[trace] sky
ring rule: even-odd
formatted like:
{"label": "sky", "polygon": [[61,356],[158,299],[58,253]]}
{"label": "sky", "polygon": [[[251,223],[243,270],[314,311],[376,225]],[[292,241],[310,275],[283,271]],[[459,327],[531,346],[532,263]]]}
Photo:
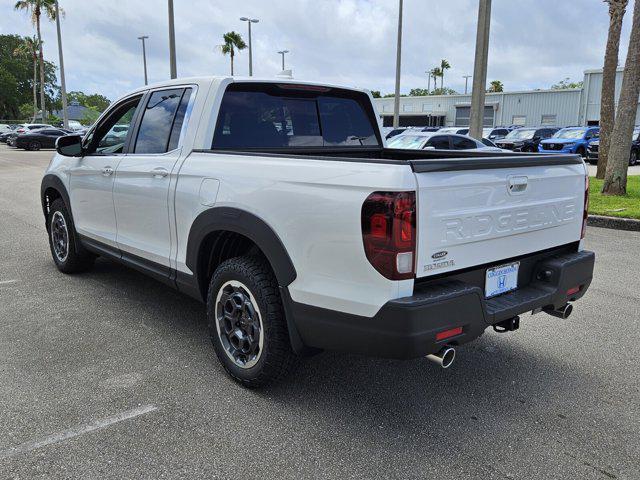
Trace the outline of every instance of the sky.
{"label": "sky", "polygon": [[[178,77],[229,74],[229,58],[222,55],[218,47],[225,32],[236,30],[247,40],[247,24],[238,19],[244,16],[260,19],[253,27],[253,72],[255,76],[274,77],[282,67],[278,50],[287,49],[287,68],[292,68],[294,78],[350,85],[389,93],[394,91],[398,0],[238,0],[231,2],[215,0],[174,0]],[[488,80],[501,80],[507,91],[547,88],[566,77],[576,81],[582,80],[584,70],[602,67],[608,24],[607,6],[602,0],[493,0],[488,71]],[[147,50],[149,82],[161,81],[169,77],[167,10],[167,0],[58,0],[65,11],[62,30],[67,89],[102,94],[113,100],[144,83],[142,50],[138,35],[148,35]],[[478,0],[404,0],[401,93],[407,93],[412,88],[427,88],[425,71],[447,59],[453,68],[445,72],[444,85],[460,92],[465,90],[463,75],[473,74]],[[14,0],[0,0],[0,34],[32,35],[34,31],[27,13],[13,10]],[[42,29],[45,57],[58,64],[55,23],[45,21]],[[631,5],[626,13],[621,44],[621,65],[625,58],[632,14]],[[248,53],[246,49],[236,56],[236,75],[248,74]]]}

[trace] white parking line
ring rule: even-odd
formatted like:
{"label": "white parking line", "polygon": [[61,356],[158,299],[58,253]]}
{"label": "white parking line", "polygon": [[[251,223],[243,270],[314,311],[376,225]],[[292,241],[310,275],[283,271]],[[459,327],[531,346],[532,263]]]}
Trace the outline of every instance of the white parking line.
{"label": "white parking line", "polygon": [[105,428],[113,424],[127,420],[157,410],[157,407],[153,405],[146,405],[127,411],[81,426],[48,436],[42,439],[23,443],[0,452],[0,460],[1,460],[38,449],[53,444],[59,443],[79,436],[88,433]]}
{"label": "white parking line", "polygon": [[2,285],[16,283],[19,281],[15,279],[12,280],[8,280],[0,281],[0,285]]}

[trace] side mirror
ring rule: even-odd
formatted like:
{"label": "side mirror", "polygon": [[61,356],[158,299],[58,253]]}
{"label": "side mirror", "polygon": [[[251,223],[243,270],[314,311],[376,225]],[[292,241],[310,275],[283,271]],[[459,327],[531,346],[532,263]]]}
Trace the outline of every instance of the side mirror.
{"label": "side mirror", "polygon": [[74,157],[78,157],[82,156],[82,137],[79,135],[68,135],[60,137],[56,140],[56,149],[59,154],[65,156]]}
{"label": "side mirror", "polygon": [[435,150],[435,147],[430,145],[426,146],[423,148],[426,150]]}

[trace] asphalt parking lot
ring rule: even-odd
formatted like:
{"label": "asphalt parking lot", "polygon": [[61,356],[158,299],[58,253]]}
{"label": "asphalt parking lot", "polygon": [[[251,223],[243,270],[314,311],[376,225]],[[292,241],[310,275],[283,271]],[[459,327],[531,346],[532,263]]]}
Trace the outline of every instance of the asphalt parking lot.
{"label": "asphalt parking lot", "polygon": [[565,322],[544,314],[524,317],[519,332],[501,335],[488,330],[478,341],[459,349],[455,366],[444,371],[425,360],[402,362],[328,353],[305,359],[287,381],[265,391],[247,391],[228,379],[219,367],[207,337],[203,306],[127,268],[99,260],[92,272],[74,276],[59,274],[51,260],[39,200],[39,182],[53,151],[23,152],[0,145],[0,308],[0,478],[285,478],[592,479],[640,479],[640,281],[640,233],[588,228],[587,247],[597,253],[596,275],[590,290]]}

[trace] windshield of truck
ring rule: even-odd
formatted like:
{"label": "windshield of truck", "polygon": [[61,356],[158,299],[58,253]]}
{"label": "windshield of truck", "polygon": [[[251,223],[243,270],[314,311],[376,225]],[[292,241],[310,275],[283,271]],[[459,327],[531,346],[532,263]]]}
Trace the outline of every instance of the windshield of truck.
{"label": "windshield of truck", "polygon": [[387,148],[410,149],[421,149],[428,139],[429,137],[425,136],[409,135],[400,135],[393,138],[387,142]]}
{"label": "windshield of truck", "polygon": [[239,83],[228,86],[222,101],[211,148],[241,149],[250,148],[357,146],[380,146],[380,141],[376,134],[376,120],[368,96],[360,92],[316,86],[283,84],[246,84]]}
{"label": "windshield of truck", "polygon": [[504,139],[517,140],[524,140],[533,138],[536,131],[536,129],[517,129],[510,132]]}
{"label": "windshield of truck", "polygon": [[562,129],[557,132],[553,135],[553,138],[580,139],[585,135],[587,130],[582,128],[575,129]]}

